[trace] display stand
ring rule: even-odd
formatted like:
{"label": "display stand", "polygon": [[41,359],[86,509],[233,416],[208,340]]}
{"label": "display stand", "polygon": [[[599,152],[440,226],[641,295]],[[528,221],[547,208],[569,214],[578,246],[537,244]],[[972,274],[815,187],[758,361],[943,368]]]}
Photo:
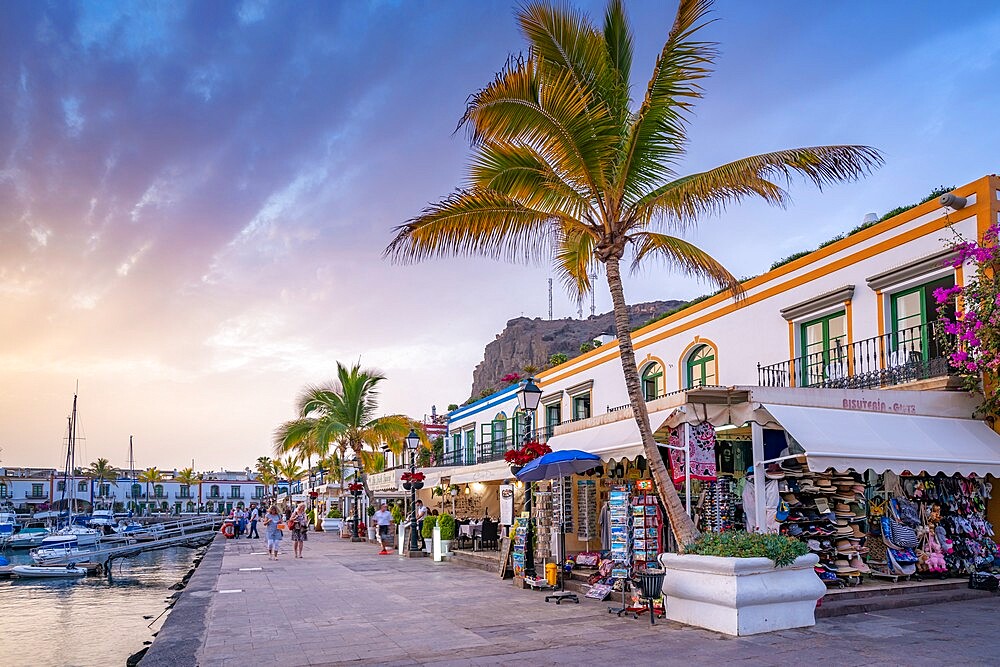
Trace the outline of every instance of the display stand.
{"label": "display stand", "polygon": [[[566,550],[565,543],[565,524],[563,521],[560,526],[560,561],[558,562],[559,570],[560,591],[545,597],[545,602],[555,601],[557,605],[564,601],[571,601],[579,604],[579,600],[578,595],[574,592],[567,592],[565,589],[565,567],[562,561],[565,557]],[[569,504],[570,488],[570,483],[568,478],[564,478],[559,485],[560,497],[559,505],[564,510]]]}
{"label": "display stand", "polygon": [[615,613],[619,616],[629,610],[626,597],[630,589],[630,577],[632,565],[632,519],[630,507],[628,485],[618,485],[611,488],[609,495],[609,511],[611,558],[614,564],[611,574],[612,578],[621,582],[622,602],[621,607],[608,607],[608,613]]}

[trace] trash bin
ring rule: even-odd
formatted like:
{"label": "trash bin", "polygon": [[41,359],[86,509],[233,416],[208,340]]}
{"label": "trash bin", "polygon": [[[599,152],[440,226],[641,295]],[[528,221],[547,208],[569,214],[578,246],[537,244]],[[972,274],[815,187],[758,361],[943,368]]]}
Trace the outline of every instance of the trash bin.
{"label": "trash bin", "polygon": [[665,575],[665,571],[661,569],[654,569],[650,568],[645,571],[638,574],[639,584],[643,597],[653,599],[661,597]]}
{"label": "trash bin", "polygon": [[554,563],[547,563],[545,566],[545,577],[548,584],[553,587],[557,585],[558,581],[558,566]]}

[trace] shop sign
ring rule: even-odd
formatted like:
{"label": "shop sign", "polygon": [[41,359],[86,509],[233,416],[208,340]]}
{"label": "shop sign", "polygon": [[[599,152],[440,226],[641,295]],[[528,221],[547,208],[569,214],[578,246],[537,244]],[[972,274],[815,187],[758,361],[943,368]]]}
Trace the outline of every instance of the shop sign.
{"label": "shop sign", "polygon": [[639,490],[648,492],[653,490],[653,480],[649,479],[641,479],[636,482],[636,488]]}
{"label": "shop sign", "polygon": [[913,415],[917,415],[917,408],[915,404],[895,402],[888,402],[881,400],[856,399],[844,398],[842,402],[842,406],[844,410],[861,411]]}
{"label": "shop sign", "polygon": [[500,500],[500,524],[509,526],[513,524],[513,518],[514,486],[509,484],[503,484],[499,486]]}

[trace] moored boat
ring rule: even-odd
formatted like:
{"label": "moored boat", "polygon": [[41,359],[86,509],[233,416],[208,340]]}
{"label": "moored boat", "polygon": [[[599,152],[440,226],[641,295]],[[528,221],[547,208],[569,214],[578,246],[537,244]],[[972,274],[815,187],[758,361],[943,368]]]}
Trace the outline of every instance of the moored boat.
{"label": "moored boat", "polygon": [[66,566],[40,566],[24,565],[14,566],[11,571],[19,577],[28,578],[57,578],[78,577],[85,576],[87,572],[84,568],[76,567],[74,563]]}
{"label": "moored boat", "polygon": [[50,531],[41,524],[37,523],[23,528],[11,538],[8,544],[9,548],[16,549],[34,548],[40,546],[43,539],[49,535]]}
{"label": "moored boat", "polygon": [[33,561],[38,564],[43,564],[55,560],[63,560],[67,558],[72,558],[80,561],[84,561],[92,551],[88,550],[82,549],[76,540],[72,539],[63,541],[52,546],[43,546],[32,550],[30,554]]}

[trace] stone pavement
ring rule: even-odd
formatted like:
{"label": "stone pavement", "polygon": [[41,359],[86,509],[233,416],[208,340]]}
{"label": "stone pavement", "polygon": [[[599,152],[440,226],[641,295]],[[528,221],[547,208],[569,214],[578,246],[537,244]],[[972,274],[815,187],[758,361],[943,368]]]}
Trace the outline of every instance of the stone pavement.
{"label": "stone pavement", "polygon": [[[742,638],[733,638],[660,620],[651,628],[648,619],[618,618],[607,613],[608,603],[584,599],[580,604],[545,604],[541,593],[519,590],[492,573],[447,563],[376,555],[377,547],[321,533],[309,535],[304,559],[293,560],[287,552],[276,563],[252,552],[264,550],[262,541],[216,541],[209,553],[224,551],[217,581],[204,614],[204,634],[196,657],[175,655],[173,664],[226,665],[317,665],[346,663],[402,665],[563,664],[645,665],[743,663],[757,665],[978,665],[997,664],[1000,599],[989,598],[819,620],[816,627]],[[192,624],[179,603],[160,634],[166,642],[172,625]]]}

